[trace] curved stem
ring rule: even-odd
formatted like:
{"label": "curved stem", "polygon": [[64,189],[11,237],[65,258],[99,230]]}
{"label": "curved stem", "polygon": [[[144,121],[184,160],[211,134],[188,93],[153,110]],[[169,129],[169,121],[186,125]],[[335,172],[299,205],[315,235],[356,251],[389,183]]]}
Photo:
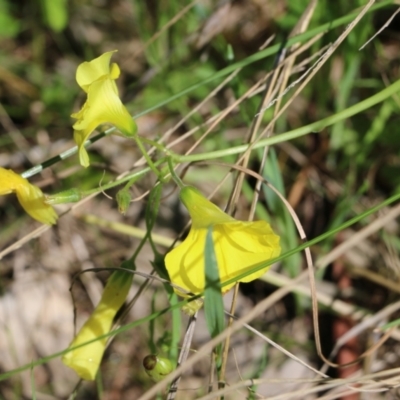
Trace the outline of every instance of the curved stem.
{"label": "curved stem", "polygon": [[139,135],[135,135],[134,138],[134,139],[147,163],[149,167],[156,175],[160,180],[161,178],[161,174],[159,170],[157,168],[152,160],[143,144],[143,143]]}
{"label": "curved stem", "polygon": [[250,148],[255,149],[261,148],[301,137],[309,133],[320,133],[323,129],[327,127],[361,112],[385,100],[400,91],[400,79],[394,83],[381,91],[370,97],[336,114],[310,124],[279,135],[260,140],[251,145],[246,144],[225,149],[204,153],[188,155],[179,155],[177,154],[171,155],[176,162],[187,162],[202,161],[219,158],[231,155],[242,153],[246,151]]}
{"label": "curved stem", "polygon": [[[131,185],[132,184],[138,179],[140,178],[149,172],[153,170],[148,166],[139,171],[133,172],[120,179],[101,186],[100,188],[93,189],[86,191],[82,192],[85,196],[96,193],[102,190],[107,190],[120,185],[126,182],[128,182],[132,181]],[[160,159],[153,163],[154,167],[156,168],[160,165],[166,161],[166,157],[164,157]]]}
{"label": "curved stem", "polygon": [[158,142],[141,136],[141,140],[147,144],[148,144],[154,147],[158,150],[165,153],[166,155],[170,155],[171,154],[171,150],[167,149],[164,145]]}
{"label": "curved stem", "polygon": [[174,166],[172,162],[172,157],[168,157],[167,160],[169,170],[173,179],[180,189],[182,189],[185,185],[176,172]]}

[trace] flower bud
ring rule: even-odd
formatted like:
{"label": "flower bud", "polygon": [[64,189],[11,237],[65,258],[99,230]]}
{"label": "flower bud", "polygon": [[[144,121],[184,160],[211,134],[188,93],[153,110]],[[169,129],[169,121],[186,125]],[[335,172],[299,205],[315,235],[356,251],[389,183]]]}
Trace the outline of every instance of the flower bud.
{"label": "flower bud", "polygon": [[81,190],[74,188],[73,188],[51,195],[46,195],[45,198],[45,203],[51,205],[68,203],[72,203],[80,201],[83,198],[83,194]]}
{"label": "flower bud", "polygon": [[129,191],[129,189],[124,188],[117,192],[116,196],[116,200],[118,205],[118,209],[121,214],[125,215],[126,212],[130,204],[132,196],[131,195]]}
{"label": "flower bud", "polygon": [[156,355],[147,355],[143,360],[143,365],[148,376],[155,382],[161,381],[167,375],[173,370],[173,366],[170,360],[160,357]]}

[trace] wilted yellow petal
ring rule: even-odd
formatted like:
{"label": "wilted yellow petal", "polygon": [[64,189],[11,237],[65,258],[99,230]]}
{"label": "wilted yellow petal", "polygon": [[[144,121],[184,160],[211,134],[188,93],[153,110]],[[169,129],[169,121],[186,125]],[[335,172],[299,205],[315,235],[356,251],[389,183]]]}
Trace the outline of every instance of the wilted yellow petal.
{"label": "wilted yellow petal", "polygon": [[[251,270],[257,264],[276,257],[280,254],[279,237],[272,230],[269,224],[265,221],[248,222],[238,221],[224,213],[195,189],[189,186],[182,189],[181,197],[192,218],[192,226],[186,239],[174,249],[166,255],[165,262],[170,278],[173,283],[194,294],[201,294],[205,288],[205,264],[204,257],[205,243],[208,227],[213,226],[213,239],[221,284]],[[269,265],[258,272],[250,274],[237,280],[241,282],[249,282],[262,276],[269,269]],[[236,282],[223,286],[222,291],[226,293]],[[176,290],[177,294],[184,295],[183,293]]]}
{"label": "wilted yellow petal", "polygon": [[[107,338],[103,338],[94,342],[71,351],[63,356],[62,360],[65,365],[73,369],[82,379],[89,380],[94,380],[96,375],[106,346]],[[83,326],[73,341],[70,345],[71,348],[92,340],[110,331],[112,324],[112,318],[100,311],[95,310]]]}
{"label": "wilted yellow petal", "polygon": [[78,146],[81,165],[85,167],[89,166],[89,160],[84,144],[96,127],[104,123],[109,123],[114,125],[126,136],[132,136],[137,132],[137,127],[135,122],[120,100],[115,82],[111,78],[97,81],[90,85],[88,92],[88,97],[86,102],[80,111],[71,115],[72,117],[77,119],[73,126],[74,130],[74,139]]}
{"label": "wilted yellow petal", "polygon": [[56,223],[58,217],[54,209],[50,205],[46,204],[44,200],[44,196],[41,190],[37,187],[28,183],[28,185],[23,185],[16,189],[16,194],[19,201],[21,205],[28,214],[33,218],[42,223],[51,225]]}
{"label": "wilted yellow petal", "polygon": [[113,63],[110,68],[110,60],[113,54],[117,50],[114,50],[103,54],[95,59],[91,61],[82,63],[78,66],[76,74],[76,78],[77,82],[82,89],[87,92],[91,84],[101,79],[111,79],[115,80],[119,77],[120,71],[118,65],[115,63]]}
{"label": "wilted yellow petal", "polygon": [[[112,326],[114,317],[124,302],[129,291],[132,281],[133,274],[120,271],[116,271],[110,277],[104,289],[101,300],[94,311],[75,337],[69,347],[71,348],[89,341],[108,333]],[[84,346],[80,347],[65,354],[62,359],[63,363],[74,370],[82,379],[89,380],[94,380],[106,347],[107,338],[103,338]]]}
{"label": "wilted yellow petal", "polygon": [[74,133],[74,140],[78,147],[79,160],[81,165],[86,168],[90,165],[89,155],[88,154],[84,146],[85,141],[87,140],[91,132],[79,131],[75,130]]}
{"label": "wilted yellow petal", "polygon": [[33,218],[42,223],[53,225],[57,220],[58,216],[52,207],[44,202],[44,196],[41,190],[37,187],[29,183],[27,179],[23,178],[11,170],[7,170],[3,168],[0,168],[0,195],[8,194],[13,192],[16,193],[18,200],[26,212]]}

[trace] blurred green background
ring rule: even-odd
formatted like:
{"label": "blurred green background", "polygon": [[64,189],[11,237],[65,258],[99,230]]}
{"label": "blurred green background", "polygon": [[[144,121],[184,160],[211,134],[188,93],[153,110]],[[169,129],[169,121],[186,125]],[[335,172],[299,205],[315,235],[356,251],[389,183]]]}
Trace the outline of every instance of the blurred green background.
{"label": "blurred green background", "polygon": [[[73,146],[71,113],[79,109],[85,98],[75,81],[76,66],[114,48],[119,51],[112,57],[122,70],[117,83],[121,97],[132,115],[141,115],[137,120],[140,134],[151,139],[159,138],[204,99],[225,78],[218,72],[247,60],[271,37],[273,44],[284,43],[310,2],[305,0],[291,1],[258,0],[202,1],[74,0],[0,0],[0,166],[21,172]],[[262,173],[285,195],[296,211],[310,240],[400,191],[399,96],[393,96],[376,106],[318,132],[272,147]],[[385,23],[399,6],[393,1],[382,1],[363,18],[276,123],[274,133],[283,133],[337,113],[373,95],[400,78],[400,15],[396,16],[383,32],[363,49],[359,50]],[[388,281],[399,283],[400,264],[398,259],[399,245],[397,221],[362,245],[365,249],[344,260],[345,272],[350,277],[349,294],[344,295],[332,266],[323,276],[338,297],[373,312],[398,299],[398,293],[389,286],[359,272],[366,269]],[[102,232],[78,219],[60,226],[55,237],[21,248],[23,271],[31,261],[40,270],[47,271],[46,255],[72,251],[63,245],[78,234],[86,243],[88,254],[81,259],[65,255],[62,273],[70,280],[82,259],[94,261],[95,266],[116,265],[137,242],[113,232]],[[83,189],[95,187],[105,174],[105,180],[128,170],[141,155],[118,139],[107,138],[89,149],[93,166],[86,170],[79,168],[76,155],[56,165],[36,179],[50,193],[78,186]],[[135,398],[151,385],[140,371],[140,356],[134,352],[149,339],[145,327],[132,349],[129,334],[121,339],[131,358],[125,361],[126,374],[120,383],[114,372],[120,356],[110,357],[105,361],[106,379],[100,384],[83,386],[77,398]],[[281,304],[282,308],[273,324],[259,325],[292,350],[299,346],[309,362],[317,364],[310,324],[310,305],[307,299],[293,296]],[[225,87],[173,132],[170,142],[216,115],[244,93],[274,66],[274,54],[247,65]],[[201,144],[201,151],[211,151],[242,144],[260,104],[260,96],[255,95],[240,103]],[[295,227],[284,206],[273,193],[264,189],[257,210],[257,217],[270,219],[281,237],[284,252],[300,244]],[[4,248],[22,237],[32,225],[14,199],[0,198],[0,246]],[[307,31],[336,21],[366,4],[365,0],[319,0]],[[336,40],[346,27],[346,23],[329,30],[297,59],[291,82],[299,78],[317,59],[307,60]],[[66,385],[62,371],[57,375],[52,371],[36,383],[38,392],[46,392],[49,398],[66,398],[73,392],[72,377]],[[226,170],[201,166],[191,168],[187,176],[188,183],[194,183],[208,194],[221,179]],[[158,228],[161,235],[174,236],[183,218],[176,199],[165,202]],[[3,258],[0,270],[0,289],[4,298],[11,293],[18,279],[16,254]],[[143,206],[139,206],[122,220],[114,203],[99,209],[99,214],[135,226],[143,222]],[[0,396],[5,399],[28,398],[29,387],[17,378],[0,384]],[[258,301],[276,289],[272,284],[258,282],[242,287],[243,303]],[[278,272],[294,278],[304,269],[302,256],[297,254],[283,261]],[[324,254],[355,232],[348,230],[313,247],[315,257]],[[54,347],[37,351],[24,346],[25,362],[62,350],[70,336]],[[328,352],[337,338],[331,336],[332,312],[328,306],[321,317],[326,325],[326,347]],[[254,190],[254,179],[247,178],[244,186],[241,216],[245,216]],[[173,148],[178,154],[186,151],[205,130],[201,126],[198,132]],[[258,377],[268,370],[268,366],[254,359],[247,362],[254,368],[247,376]],[[297,322],[307,326],[304,338],[292,338],[290,331]],[[249,166],[256,171],[260,167],[261,152],[254,151]],[[136,184],[139,192],[149,189],[155,182],[146,179]],[[2,373],[23,364],[17,357],[17,363],[3,362]],[[91,212],[108,200],[98,198],[84,211]],[[223,188],[215,201],[222,204],[230,189]],[[196,398],[202,391],[183,394],[182,399]],[[271,108],[262,120],[265,125],[274,115]],[[372,222],[367,218],[354,229],[360,229]],[[203,381],[193,380],[188,386],[204,385]],[[237,157],[229,156],[223,161],[234,163]],[[283,99],[283,104],[291,97],[293,89]]]}

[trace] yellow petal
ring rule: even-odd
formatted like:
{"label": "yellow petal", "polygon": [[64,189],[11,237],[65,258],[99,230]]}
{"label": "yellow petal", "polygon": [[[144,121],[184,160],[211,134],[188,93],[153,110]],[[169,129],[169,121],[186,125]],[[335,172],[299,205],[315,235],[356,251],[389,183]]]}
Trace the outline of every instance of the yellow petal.
{"label": "yellow petal", "polygon": [[28,214],[33,218],[42,223],[46,224],[51,225],[56,223],[58,217],[54,209],[50,205],[46,204],[44,200],[44,196],[41,190],[37,187],[28,183],[28,185],[24,185],[19,187],[16,191],[17,197],[21,205]]}
{"label": "yellow petal", "polygon": [[72,115],[79,120],[72,126],[77,130],[88,130],[92,131],[99,125],[106,122],[111,123],[116,126],[124,133],[129,136],[136,134],[136,125],[129,113],[120,100],[115,82],[110,79],[106,79],[93,83],[90,87],[87,100],[80,112]]}
{"label": "yellow petal", "polygon": [[[71,348],[89,341],[108,333],[112,326],[114,317],[125,301],[131,285],[133,275],[125,272],[117,271],[112,274],[105,287],[100,302],[94,311],[75,337],[70,345]],[[62,358],[63,363],[74,370],[82,379],[89,380],[94,380],[106,347],[107,338],[103,338],[84,346],[80,347],[65,354]]]}
{"label": "yellow petal", "polygon": [[0,195],[8,194],[12,192],[16,193],[19,202],[26,212],[33,218],[42,223],[52,225],[57,221],[58,216],[52,207],[44,202],[44,196],[41,190],[36,186],[30,184],[28,180],[13,172],[13,171],[0,168]]}
{"label": "yellow petal", "polygon": [[72,117],[78,119],[73,126],[74,130],[74,139],[79,148],[79,152],[81,165],[87,167],[89,164],[89,159],[83,145],[96,127],[104,123],[110,123],[114,125],[126,136],[131,137],[136,133],[137,127],[135,122],[120,100],[115,82],[111,79],[103,79],[95,82],[91,84],[88,93],[88,97],[86,102],[80,111],[71,115]]}
{"label": "yellow petal", "polygon": [[84,91],[88,92],[90,85],[95,82],[101,79],[118,79],[120,72],[118,65],[114,63],[110,66],[110,61],[112,54],[117,51],[115,50],[103,54],[97,58],[89,62],[85,62],[80,64],[77,69],[76,75],[76,79],[79,85]]}
{"label": "yellow petal", "polygon": [[[250,270],[257,264],[279,256],[281,250],[279,245],[280,239],[272,230],[269,224],[265,221],[247,222],[237,221],[235,222],[215,225],[213,233],[214,244],[219,268],[221,282],[227,281]],[[259,271],[248,275],[238,280],[240,282],[249,282],[259,278],[271,267],[267,266]],[[235,283],[223,287],[224,292],[230,289]]]}
{"label": "yellow petal", "polygon": [[[203,293],[205,284],[204,260],[205,238],[206,240],[207,229],[194,229],[192,228],[187,237],[183,242],[167,254],[165,258],[165,263],[171,282],[188,291],[194,294]],[[184,293],[174,288],[175,292],[182,297],[187,297]]]}

